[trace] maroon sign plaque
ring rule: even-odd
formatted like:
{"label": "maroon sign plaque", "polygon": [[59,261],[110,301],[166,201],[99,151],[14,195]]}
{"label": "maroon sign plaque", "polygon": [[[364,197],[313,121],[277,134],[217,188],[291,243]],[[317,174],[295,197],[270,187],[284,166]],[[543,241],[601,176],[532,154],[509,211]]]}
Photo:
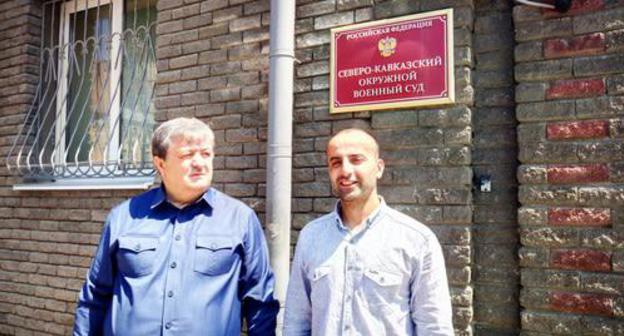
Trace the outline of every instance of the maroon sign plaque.
{"label": "maroon sign plaque", "polygon": [[431,12],[331,29],[330,112],[335,113],[429,105],[448,104],[454,102],[453,41],[452,8]]}

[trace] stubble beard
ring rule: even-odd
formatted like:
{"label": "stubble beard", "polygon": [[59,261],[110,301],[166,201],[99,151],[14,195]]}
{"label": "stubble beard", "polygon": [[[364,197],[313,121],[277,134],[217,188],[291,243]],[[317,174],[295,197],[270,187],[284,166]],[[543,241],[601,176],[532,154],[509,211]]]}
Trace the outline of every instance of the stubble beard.
{"label": "stubble beard", "polygon": [[332,185],[332,191],[335,197],[337,197],[343,203],[348,203],[365,200],[370,194],[370,190],[367,194],[367,190],[363,189],[359,186],[347,192],[340,191],[340,189],[336,186]]}

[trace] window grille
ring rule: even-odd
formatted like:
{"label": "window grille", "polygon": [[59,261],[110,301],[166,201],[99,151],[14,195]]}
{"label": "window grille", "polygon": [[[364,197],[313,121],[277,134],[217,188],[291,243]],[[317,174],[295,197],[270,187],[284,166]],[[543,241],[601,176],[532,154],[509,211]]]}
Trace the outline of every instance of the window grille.
{"label": "window grille", "polygon": [[154,112],[153,99],[156,74],[155,59],[155,42],[156,0],[48,0],[43,3],[39,73],[39,80],[34,99],[7,157],[7,165],[10,170],[28,179],[41,180],[151,176],[155,173],[151,163],[150,140],[154,124]]}

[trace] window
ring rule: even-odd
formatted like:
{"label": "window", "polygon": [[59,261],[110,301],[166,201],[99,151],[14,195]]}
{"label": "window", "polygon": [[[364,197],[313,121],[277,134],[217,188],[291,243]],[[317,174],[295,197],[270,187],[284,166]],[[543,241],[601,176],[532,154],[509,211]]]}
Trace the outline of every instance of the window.
{"label": "window", "polygon": [[156,0],[54,0],[43,3],[42,40],[40,53],[39,80],[35,98],[20,132],[15,141],[7,159],[8,167],[28,179],[51,180],[82,178],[107,178],[152,176],[154,172],[151,162],[150,139],[154,123],[154,108],[152,100],[156,75],[155,60],[155,43]]}

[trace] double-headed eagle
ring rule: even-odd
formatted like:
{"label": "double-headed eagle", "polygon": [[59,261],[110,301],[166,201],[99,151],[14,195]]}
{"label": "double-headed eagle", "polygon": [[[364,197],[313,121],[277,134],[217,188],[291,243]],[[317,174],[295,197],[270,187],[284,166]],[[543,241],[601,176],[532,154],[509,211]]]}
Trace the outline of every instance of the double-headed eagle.
{"label": "double-headed eagle", "polygon": [[382,57],[388,57],[395,53],[397,42],[395,38],[389,36],[379,40],[378,44],[378,48],[380,53]]}

